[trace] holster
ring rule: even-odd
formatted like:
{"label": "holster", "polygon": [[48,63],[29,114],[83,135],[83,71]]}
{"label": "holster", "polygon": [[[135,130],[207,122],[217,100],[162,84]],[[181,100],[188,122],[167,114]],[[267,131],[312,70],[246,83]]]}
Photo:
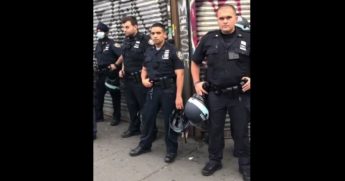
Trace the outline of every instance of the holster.
{"label": "holster", "polygon": [[163,89],[167,89],[171,87],[175,86],[176,82],[176,79],[172,77],[168,77],[164,76],[166,77],[161,77],[155,80],[151,80],[152,83],[153,81],[153,86],[155,87],[159,87]]}
{"label": "holster", "polygon": [[134,72],[126,72],[125,74],[125,78],[129,80],[133,80],[137,83],[139,84],[139,83],[141,84],[142,83],[141,78],[141,69],[140,71]]}

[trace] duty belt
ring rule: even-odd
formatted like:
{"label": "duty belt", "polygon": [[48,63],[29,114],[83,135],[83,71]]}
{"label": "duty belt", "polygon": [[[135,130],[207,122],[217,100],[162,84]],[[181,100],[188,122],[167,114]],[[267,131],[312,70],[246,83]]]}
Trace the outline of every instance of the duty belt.
{"label": "duty belt", "polygon": [[140,70],[136,72],[125,72],[125,78],[128,80],[134,80],[138,83],[141,83],[141,70]]}
{"label": "duty belt", "polygon": [[175,78],[171,77],[162,77],[154,80],[152,80],[154,88],[155,87],[159,87],[163,89],[166,89],[171,87],[174,86],[176,81],[175,82]]}
{"label": "duty belt", "polygon": [[224,88],[220,88],[211,84],[209,87],[209,91],[213,91],[216,95],[225,94],[231,94],[233,96],[240,95],[238,94],[242,93],[242,88],[240,84],[238,85],[236,85]]}

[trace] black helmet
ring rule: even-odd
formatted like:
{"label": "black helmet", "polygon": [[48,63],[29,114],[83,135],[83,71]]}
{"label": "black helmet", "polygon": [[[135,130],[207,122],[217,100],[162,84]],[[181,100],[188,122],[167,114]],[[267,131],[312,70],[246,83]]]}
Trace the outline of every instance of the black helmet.
{"label": "black helmet", "polygon": [[235,25],[235,26],[240,28],[244,31],[250,31],[250,24],[247,19],[242,16],[238,16],[238,19]]}
{"label": "black helmet", "polygon": [[118,77],[116,73],[118,72],[115,71],[109,71],[108,75],[105,81],[105,85],[107,90],[110,92],[115,91],[120,89],[120,82]]}
{"label": "black helmet", "polygon": [[180,133],[182,132],[189,127],[189,122],[187,118],[185,116],[183,111],[181,110],[174,109],[172,112],[172,113],[169,118],[169,125],[172,130],[178,133]]}
{"label": "black helmet", "polygon": [[204,97],[200,96],[195,93],[193,96],[189,98],[186,104],[184,109],[184,113],[187,119],[190,121],[191,125],[198,127],[201,127],[202,123],[209,119],[209,112],[206,106],[205,102]]}

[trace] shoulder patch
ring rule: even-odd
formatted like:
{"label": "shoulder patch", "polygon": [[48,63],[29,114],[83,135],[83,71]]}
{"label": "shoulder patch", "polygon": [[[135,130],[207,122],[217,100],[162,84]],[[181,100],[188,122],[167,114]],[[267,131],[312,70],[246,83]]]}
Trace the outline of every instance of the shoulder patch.
{"label": "shoulder patch", "polygon": [[114,46],[118,48],[120,48],[122,46],[118,43],[114,43]]}
{"label": "shoulder patch", "polygon": [[183,55],[181,51],[177,51],[177,56],[182,62],[183,58]]}

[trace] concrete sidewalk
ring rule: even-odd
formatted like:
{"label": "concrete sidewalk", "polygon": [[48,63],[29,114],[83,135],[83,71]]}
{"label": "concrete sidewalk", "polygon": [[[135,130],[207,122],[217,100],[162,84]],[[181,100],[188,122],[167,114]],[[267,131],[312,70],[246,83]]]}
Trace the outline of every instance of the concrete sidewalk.
{"label": "concrete sidewalk", "polygon": [[232,156],[233,143],[232,139],[225,139],[225,145],[223,162],[223,168],[212,175],[207,177],[202,175],[201,171],[208,159],[208,145],[204,143],[195,141],[193,138],[189,138],[186,145],[179,137],[178,156],[174,162],[169,164],[165,163],[163,159],[166,151],[163,133],[160,133],[157,139],[153,144],[151,152],[134,157],[129,156],[129,151],[137,146],[139,140],[139,136],[135,136],[128,138],[121,138],[120,134],[128,128],[128,122],[122,122],[117,126],[113,127],[109,125],[109,121],[97,123],[98,132],[97,133],[97,138],[94,142],[94,181],[207,181],[242,181],[242,177],[238,171],[237,158]]}

